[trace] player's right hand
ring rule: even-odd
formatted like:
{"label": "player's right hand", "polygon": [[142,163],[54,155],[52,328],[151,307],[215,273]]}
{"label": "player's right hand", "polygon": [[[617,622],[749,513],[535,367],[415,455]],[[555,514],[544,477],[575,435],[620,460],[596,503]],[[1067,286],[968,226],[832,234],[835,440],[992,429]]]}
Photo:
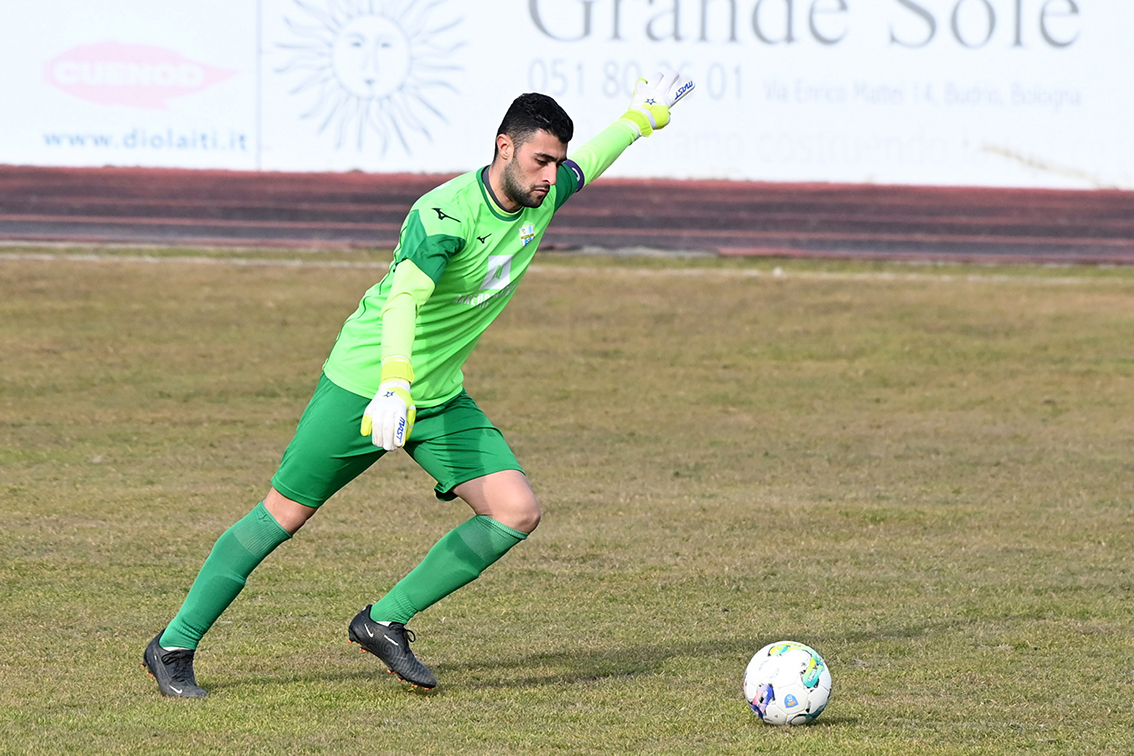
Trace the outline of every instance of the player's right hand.
{"label": "player's right hand", "polygon": [[663,128],[669,123],[670,117],[669,109],[693,90],[695,85],[692,79],[682,76],[676,71],[667,69],[658,72],[648,79],[641,78],[637,80],[629,109],[623,118],[635,125],[642,136],[649,136],[655,130]]}
{"label": "player's right hand", "polygon": [[[413,377],[412,369],[405,358],[393,358],[383,363],[381,383],[376,394],[364,411],[360,428],[361,435],[370,435],[374,445],[390,452],[405,445],[412,431],[416,417],[416,408],[410,392],[410,383]],[[391,365],[392,360],[401,361]]]}

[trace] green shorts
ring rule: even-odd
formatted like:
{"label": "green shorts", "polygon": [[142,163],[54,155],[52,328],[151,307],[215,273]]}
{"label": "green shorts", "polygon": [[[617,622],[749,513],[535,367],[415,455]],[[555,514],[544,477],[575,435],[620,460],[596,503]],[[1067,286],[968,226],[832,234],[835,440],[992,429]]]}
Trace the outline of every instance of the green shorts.
{"label": "green shorts", "polygon": [[[285,451],[279,468],[271,481],[273,487],[286,497],[310,507],[318,507],[386,453],[373,445],[370,437],[359,433],[363,412],[371,400],[337,386],[323,375],[300,420],[294,437]],[[472,479],[503,470],[522,470],[502,434],[464,391],[439,406],[418,409],[414,427],[405,448],[412,458],[437,481],[436,496],[443,500],[454,500],[453,488]]]}

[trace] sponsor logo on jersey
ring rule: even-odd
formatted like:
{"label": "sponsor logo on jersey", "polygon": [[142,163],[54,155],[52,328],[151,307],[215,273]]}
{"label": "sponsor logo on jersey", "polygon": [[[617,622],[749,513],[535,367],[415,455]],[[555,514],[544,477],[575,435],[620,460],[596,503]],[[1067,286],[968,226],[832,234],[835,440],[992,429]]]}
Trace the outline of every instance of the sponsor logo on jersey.
{"label": "sponsor logo on jersey", "polygon": [[523,245],[526,246],[535,238],[535,230],[533,224],[523,225],[519,230],[519,235]]}
{"label": "sponsor logo on jersey", "polygon": [[514,291],[518,284],[512,281],[512,268],[513,254],[488,255],[487,270],[478,293],[460,296],[455,299],[454,303],[483,307],[487,306],[490,300],[501,295],[508,294]]}
{"label": "sponsor logo on jersey", "polygon": [[511,281],[511,270],[513,254],[506,254],[502,255],[488,255],[488,270],[480,288],[480,291],[504,289]]}
{"label": "sponsor logo on jersey", "polygon": [[514,282],[508,284],[501,289],[496,291],[486,290],[473,294],[458,296],[454,301],[455,304],[464,304],[476,307],[485,308],[489,306],[490,302],[498,297],[509,295],[514,292],[518,286],[518,282]]}

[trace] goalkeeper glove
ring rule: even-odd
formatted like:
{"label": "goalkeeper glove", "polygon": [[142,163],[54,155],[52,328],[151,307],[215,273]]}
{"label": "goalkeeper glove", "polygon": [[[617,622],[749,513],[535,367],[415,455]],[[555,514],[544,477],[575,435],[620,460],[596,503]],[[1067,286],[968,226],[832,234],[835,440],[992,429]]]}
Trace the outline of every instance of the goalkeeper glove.
{"label": "goalkeeper glove", "polygon": [[631,125],[639,136],[649,136],[654,131],[665,127],[670,119],[669,109],[693,90],[695,85],[692,79],[682,77],[678,72],[669,69],[659,72],[649,79],[637,79],[629,110],[621,118]]}
{"label": "goalkeeper glove", "polygon": [[415,422],[416,410],[410,391],[414,375],[409,358],[393,356],[383,360],[378,392],[363,413],[360,430],[362,436],[371,435],[373,444],[388,451],[402,447],[409,438]]}

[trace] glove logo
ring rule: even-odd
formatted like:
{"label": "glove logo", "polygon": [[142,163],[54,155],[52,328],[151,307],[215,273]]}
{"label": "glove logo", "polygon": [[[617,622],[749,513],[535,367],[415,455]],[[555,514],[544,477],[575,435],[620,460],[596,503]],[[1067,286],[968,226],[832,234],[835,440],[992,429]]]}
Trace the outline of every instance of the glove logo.
{"label": "glove logo", "polygon": [[694,82],[690,80],[680,87],[676,93],[674,100],[675,103],[679,100],[694,88]]}

